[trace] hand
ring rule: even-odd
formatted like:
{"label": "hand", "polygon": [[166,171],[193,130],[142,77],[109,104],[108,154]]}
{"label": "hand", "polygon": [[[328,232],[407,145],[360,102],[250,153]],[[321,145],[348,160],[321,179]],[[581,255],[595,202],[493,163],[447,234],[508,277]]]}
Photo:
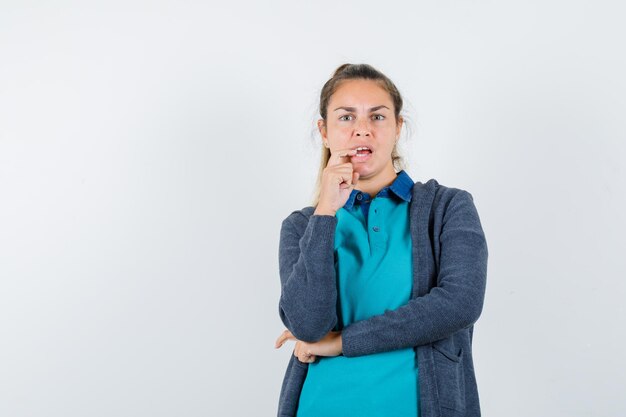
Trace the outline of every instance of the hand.
{"label": "hand", "polygon": [[309,343],[298,340],[287,328],[278,338],[275,343],[275,348],[280,348],[286,340],[295,340],[296,344],[294,350],[294,354],[302,363],[310,363],[315,362],[317,356],[324,356],[331,357],[341,355],[342,351],[341,331],[331,331],[323,338],[317,342],[313,343]]}
{"label": "hand", "polygon": [[342,150],[331,151],[331,156],[326,167],[323,171],[321,183],[320,198],[314,214],[333,214],[342,207],[343,207],[357,183],[359,178],[359,172],[354,172],[354,168],[350,160],[351,156],[356,155],[357,151],[352,149],[340,149]]}

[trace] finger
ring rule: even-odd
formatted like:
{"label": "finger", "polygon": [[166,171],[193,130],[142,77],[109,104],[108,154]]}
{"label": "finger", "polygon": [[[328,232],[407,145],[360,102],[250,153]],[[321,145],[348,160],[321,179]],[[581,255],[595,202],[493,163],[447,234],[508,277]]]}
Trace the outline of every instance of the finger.
{"label": "finger", "polygon": [[345,163],[341,165],[341,167],[337,166],[334,170],[337,180],[340,184],[344,184],[347,186],[343,188],[349,187],[353,183],[354,175],[354,166],[350,163]]}
{"label": "finger", "polygon": [[344,157],[355,155],[357,152],[357,150],[355,149],[346,148],[344,149],[339,150],[336,152],[339,157]]}
{"label": "finger", "polygon": [[293,353],[299,361],[303,363],[307,363],[309,358],[302,350],[303,349],[294,349],[294,351]]}
{"label": "finger", "polygon": [[313,357],[314,356],[308,348],[306,351],[305,349],[304,356],[307,361],[310,361],[311,357]]}
{"label": "finger", "polygon": [[298,356],[298,358],[299,360],[304,363],[310,363],[315,361],[315,355],[304,353],[303,353]]}
{"label": "finger", "polygon": [[360,173],[355,171],[354,171],[352,175],[352,185],[353,187],[357,185],[360,175]]}
{"label": "finger", "polygon": [[350,157],[356,155],[357,151],[352,149],[342,149],[338,150],[331,154],[328,165],[336,165],[351,161],[350,160]]}
{"label": "finger", "polygon": [[285,330],[278,338],[275,343],[275,347],[277,348],[283,345],[286,340],[291,339],[296,340],[295,338],[289,330]]}
{"label": "finger", "polygon": [[275,343],[275,347],[277,348],[283,344],[285,340],[286,336],[285,332],[284,332],[276,339]]}
{"label": "finger", "polygon": [[303,362],[310,363],[316,362],[315,361],[316,358],[317,360],[317,356],[311,353],[306,353],[303,358]]}
{"label": "finger", "polygon": [[310,348],[306,346],[303,342],[299,341],[298,341],[294,349],[294,354],[301,362],[306,363],[307,363],[310,356],[311,355]]}
{"label": "finger", "polygon": [[275,343],[275,347],[280,347],[278,346],[282,345],[284,338],[284,333],[283,333],[276,339]]}

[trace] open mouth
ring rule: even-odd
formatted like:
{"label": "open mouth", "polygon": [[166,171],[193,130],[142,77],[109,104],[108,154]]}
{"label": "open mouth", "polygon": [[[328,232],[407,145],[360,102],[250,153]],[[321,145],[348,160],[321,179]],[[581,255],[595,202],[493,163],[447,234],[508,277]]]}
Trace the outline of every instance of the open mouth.
{"label": "open mouth", "polygon": [[372,153],[371,149],[367,148],[369,147],[360,147],[356,148],[357,152],[357,154],[355,155],[359,156],[368,155]]}
{"label": "open mouth", "polygon": [[364,161],[370,158],[371,154],[372,154],[372,150],[367,147],[361,146],[363,147],[360,147],[356,148],[357,152],[356,155],[352,155],[352,160],[360,161]]}

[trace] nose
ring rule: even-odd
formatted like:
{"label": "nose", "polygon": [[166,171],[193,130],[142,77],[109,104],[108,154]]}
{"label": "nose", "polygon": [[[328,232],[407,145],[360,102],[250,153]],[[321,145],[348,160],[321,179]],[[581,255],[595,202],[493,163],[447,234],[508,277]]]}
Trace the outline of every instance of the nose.
{"label": "nose", "polygon": [[367,121],[362,121],[356,126],[355,131],[357,136],[370,136],[370,131],[369,126]]}

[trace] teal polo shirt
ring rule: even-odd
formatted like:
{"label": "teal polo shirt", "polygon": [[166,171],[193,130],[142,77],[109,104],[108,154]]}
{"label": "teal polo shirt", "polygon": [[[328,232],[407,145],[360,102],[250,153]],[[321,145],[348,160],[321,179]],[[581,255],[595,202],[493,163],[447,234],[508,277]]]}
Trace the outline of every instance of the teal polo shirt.
{"label": "teal polo shirt", "polygon": [[[335,232],[335,262],[338,296],[337,312],[338,320],[336,331],[348,325],[383,313],[388,309],[393,310],[407,303],[410,299],[413,282],[409,209],[414,182],[404,170],[399,172],[392,184],[380,190],[374,198],[362,191],[353,190],[345,205],[335,213],[338,220]],[[318,356],[314,363],[309,364],[298,405],[297,417],[371,417],[389,416],[400,417],[419,417],[419,376],[417,360],[413,347],[349,358],[344,356],[328,357]]]}

